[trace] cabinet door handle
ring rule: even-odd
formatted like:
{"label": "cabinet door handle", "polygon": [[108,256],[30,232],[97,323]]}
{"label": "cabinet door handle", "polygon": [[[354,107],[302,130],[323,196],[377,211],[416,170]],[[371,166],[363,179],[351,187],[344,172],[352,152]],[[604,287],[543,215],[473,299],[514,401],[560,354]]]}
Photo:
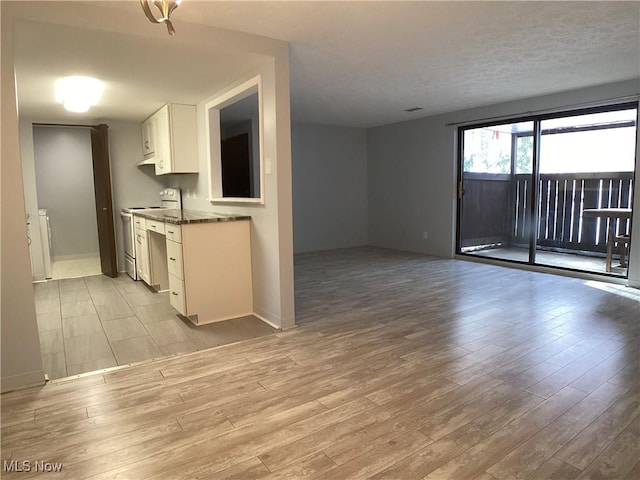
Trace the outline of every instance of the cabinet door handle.
{"label": "cabinet door handle", "polygon": [[178,293],[172,291],[171,294],[175,296],[178,296]]}
{"label": "cabinet door handle", "polygon": [[174,234],[174,231],[167,230],[169,231],[166,231],[170,234]]}
{"label": "cabinet door handle", "polygon": [[169,260],[174,261],[176,261],[176,259],[172,257],[170,257]]}

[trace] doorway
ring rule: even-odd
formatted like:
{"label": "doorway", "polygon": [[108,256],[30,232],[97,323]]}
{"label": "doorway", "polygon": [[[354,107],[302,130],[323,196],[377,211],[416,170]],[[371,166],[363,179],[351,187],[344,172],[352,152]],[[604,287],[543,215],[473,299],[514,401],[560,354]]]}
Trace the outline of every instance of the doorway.
{"label": "doorway", "polygon": [[99,248],[91,156],[91,140],[89,130],[85,128],[51,127],[34,125],[33,129],[36,187],[40,217],[46,217],[41,223],[41,230],[46,228],[43,238],[49,241],[43,247],[45,265],[50,264],[50,275],[53,280],[100,274]]}
{"label": "doorway", "polygon": [[115,239],[113,221],[106,125],[89,126],[33,124],[33,140],[35,187],[38,203],[42,250],[46,278],[61,279],[103,274],[111,276],[116,275]]}
{"label": "doorway", "polygon": [[628,254],[630,249],[638,103],[620,105],[520,118],[513,121],[461,127],[459,131],[459,195],[457,252],[461,254],[626,278]]}

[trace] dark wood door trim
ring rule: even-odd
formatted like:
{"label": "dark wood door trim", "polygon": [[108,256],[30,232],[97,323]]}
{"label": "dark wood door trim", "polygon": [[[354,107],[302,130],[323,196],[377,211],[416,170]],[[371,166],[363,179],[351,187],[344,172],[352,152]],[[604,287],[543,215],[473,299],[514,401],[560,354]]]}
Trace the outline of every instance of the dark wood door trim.
{"label": "dark wood door trim", "polygon": [[108,125],[102,124],[90,127],[93,165],[95,199],[101,267],[103,274],[114,278],[118,276],[116,256],[116,247],[113,208],[108,143]]}

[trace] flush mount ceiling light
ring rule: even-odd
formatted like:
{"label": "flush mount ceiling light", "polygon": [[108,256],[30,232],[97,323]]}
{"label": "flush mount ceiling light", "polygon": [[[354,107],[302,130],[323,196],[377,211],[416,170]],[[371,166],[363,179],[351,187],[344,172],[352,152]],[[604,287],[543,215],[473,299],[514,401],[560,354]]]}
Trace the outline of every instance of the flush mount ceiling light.
{"label": "flush mount ceiling light", "polygon": [[[140,0],[141,5],[144,12],[148,19],[153,23],[165,23],[169,34],[174,36],[175,30],[169,18],[172,12],[181,4],[182,0]],[[149,1],[159,9],[162,16],[160,18],[156,18],[151,11]]]}
{"label": "flush mount ceiling light", "polygon": [[100,99],[104,89],[104,83],[92,77],[71,76],[60,79],[56,84],[56,101],[63,104],[65,109],[72,112],[81,113],[88,111],[91,106],[96,104]]}

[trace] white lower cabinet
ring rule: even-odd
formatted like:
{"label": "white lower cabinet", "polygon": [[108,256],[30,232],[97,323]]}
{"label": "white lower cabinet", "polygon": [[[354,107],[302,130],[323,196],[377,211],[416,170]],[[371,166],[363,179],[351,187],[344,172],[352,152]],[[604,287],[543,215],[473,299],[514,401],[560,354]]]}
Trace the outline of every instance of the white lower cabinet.
{"label": "white lower cabinet", "polygon": [[168,273],[181,280],[184,278],[183,273],[182,248],[182,244],[171,240],[167,237],[166,243],[167,247],[167,257]]}
{"label": "white lower cabinet", "polygon": [[148,245],[147,232],[145,228],[135,228],[135,235],[136,241],[135,245],[136,257],[136,266],[138,277],[140,278],[148,284],[151,284],[150,266]]}
{"label": "white lower cabinet", "polygon": [[136,256],[138,276],[148,284],[160,291],[169,290],[170,303],[176,310],[197,325],[221,321],[253,314],[253,303],[250,228],[250,220],[191,223],[179,225],[134,216],[136,241]]}
{"label": "white lower cabinet", "polygon": [[[187,312],[185,302],[182,259],[182,244],[172,240],[167,236],[166,242],[167,248],[167,262],[169,278],[170,303],[179,313],[186,316]],[[175,230],[180,230],[180,226],[171,226]]]}
{"label": "white lower cabinet", "polygon": [[184,284],[183,280],[169,273],[169,282],[170,302],[171,306],[177,310],[181,314],[187,316],[187,310],[185,305]]}
{"label": "white lower cabinet", "polygon": [[169,275],[170,302],[175,309],[196,324],[205,324],[249,315],[253,313],[250,229],[250,220],[185,224],[179,226],[166,224],[167,264]]}

